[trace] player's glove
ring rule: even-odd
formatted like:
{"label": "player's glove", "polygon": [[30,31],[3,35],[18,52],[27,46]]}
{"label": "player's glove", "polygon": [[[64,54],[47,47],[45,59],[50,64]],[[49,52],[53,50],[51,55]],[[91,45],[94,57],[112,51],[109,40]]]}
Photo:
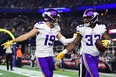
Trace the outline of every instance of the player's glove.
{"label": "player's glove", "polygon": [[62,52],[57,55],[57,60],[61,60],[64,56],[64,54]]}
{"label": "player's glove", "polygon": [[13,42],[12,40],[9,41],[4,43],[0,46],[4,46],[4,48],[8,48]]}
{"label": "player's glove", "polygon": [[102,43],[104,47],[109,47],[110,43],[111,45],[111,40],[102,40]]}
{"label": "player's glove", "polygon": [[57,55],[57,60],[61,60],[68,51],[66,49],[64,50]]}

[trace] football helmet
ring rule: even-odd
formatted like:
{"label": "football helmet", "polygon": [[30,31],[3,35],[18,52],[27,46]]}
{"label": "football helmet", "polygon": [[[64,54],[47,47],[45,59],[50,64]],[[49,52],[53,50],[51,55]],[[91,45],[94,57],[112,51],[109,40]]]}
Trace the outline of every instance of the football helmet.
{"label": "football helmet", "polygon": [[[90,8],[84,11],[86,12],[83,13],[84,23],[85,26],[91,26],[89,25],[96,23],[94,22],[98,21],[98,18],[99,14],[98,13],[93,10],[95,9]],[[88,19],[90,20],[87,20]]]}
{"label": "football helmet", "polygon": [[[47,21],[53,23],[58,23],[60,18],[60,16],[57,10],[53,9],[49,9],[45,11],[42,15],[45,21]],[[55,20],[55,18],[58,18],[58,21]]]}

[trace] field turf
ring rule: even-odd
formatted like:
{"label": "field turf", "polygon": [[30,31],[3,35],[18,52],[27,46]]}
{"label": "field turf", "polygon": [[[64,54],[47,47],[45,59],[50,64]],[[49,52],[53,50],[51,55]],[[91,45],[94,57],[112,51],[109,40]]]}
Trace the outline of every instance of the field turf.
{"label": "field turf", "polygon": [[[57,74],[58,74],[71,77],[78,77],[78,71],[76,70],[71,71],[69,70],[63,70],[65,71],[61,70],[55,70],[54,73]],[[13,72],[5,71],[0,69],[0,77],[27,77],[29,76],[20,75],[22,74],[17,74]],[[23,69],[33,70],[36,71],[41,71],[39,70],[36,68],[35,68],[24,66]],[[100,74],[100,77],[116,77],[116,73],[115,75],[106,75]]]}

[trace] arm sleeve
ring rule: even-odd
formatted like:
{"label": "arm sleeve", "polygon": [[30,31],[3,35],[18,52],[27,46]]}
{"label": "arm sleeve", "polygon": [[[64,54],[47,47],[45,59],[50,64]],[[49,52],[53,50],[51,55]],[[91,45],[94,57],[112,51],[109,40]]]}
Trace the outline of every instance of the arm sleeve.
{"label": "arm sleeve", "polygon": [[59,40],[61,42],[65,45],[66,45],[72,42],[75,38],[70,38],[66,39],[63,35]]}

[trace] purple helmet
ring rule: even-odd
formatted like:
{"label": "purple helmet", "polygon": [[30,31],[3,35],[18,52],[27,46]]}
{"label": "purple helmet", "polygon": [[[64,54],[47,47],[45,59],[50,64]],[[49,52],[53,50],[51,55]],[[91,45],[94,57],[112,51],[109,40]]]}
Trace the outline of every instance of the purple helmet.
{"label": "purple helmet", "polygon": [[54,18],[60,18],[60,16],[57,10],[53,9],[49,9],[45,11],[42,15],[44,17],[45,21],[48,21],[54,23]]}
{"label": "purple helmet", "polygon": [[98,21],[98,15],[100,15],[91,8],[90,8],[86,10],[85,11],[83,14],[83,18],[87,17],[91,17],[91,21],[87,23],[91,23],[89,24],[94,23],[97,21]]}

